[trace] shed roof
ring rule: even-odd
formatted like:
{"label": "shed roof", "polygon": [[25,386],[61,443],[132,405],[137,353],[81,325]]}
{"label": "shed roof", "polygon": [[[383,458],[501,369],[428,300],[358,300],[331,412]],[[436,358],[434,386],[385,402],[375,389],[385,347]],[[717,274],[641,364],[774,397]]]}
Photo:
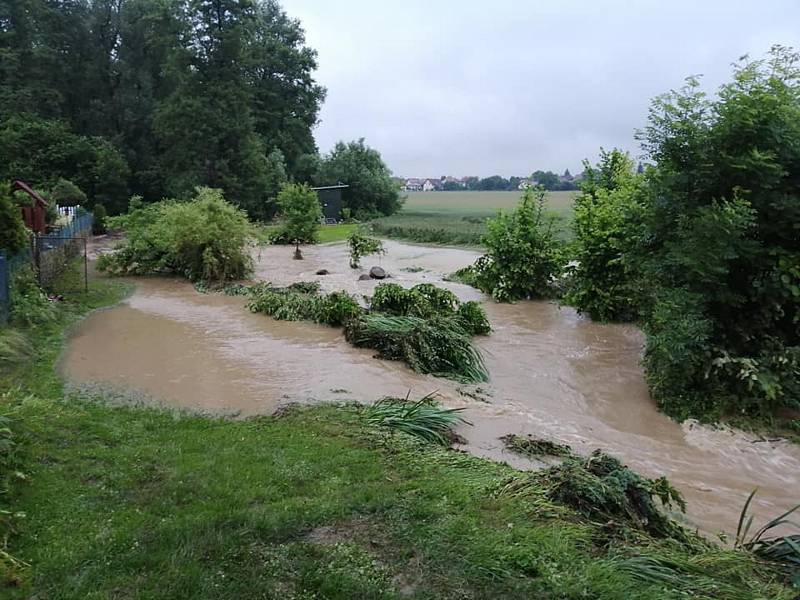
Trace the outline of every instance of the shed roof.
{"label": "shed roof", "polygon": [[322,190],[333,189],[340,189],[349,187],[349,185],[342,184],[327,186],[315,187],[311,188],[316,191]]}

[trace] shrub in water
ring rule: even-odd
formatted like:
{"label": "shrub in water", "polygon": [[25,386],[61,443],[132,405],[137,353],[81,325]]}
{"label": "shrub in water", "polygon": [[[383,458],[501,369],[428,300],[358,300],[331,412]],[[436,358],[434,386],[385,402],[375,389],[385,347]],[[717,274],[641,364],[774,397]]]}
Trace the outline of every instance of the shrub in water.
{"label": "shrub in water", "polygon": [[359,267],[361,258],[368,255],[375,254],[385,254],[385,249],[382,241],[376,238],[369,237],[366,229],[360,227],[354,230],[348,237],[348,243],[350,255],[350,267],[354,269]]}
{"label": "shrub in water", "polygon": [[253,267],[249,247],[253,239],[253,232],[245,213],[225,201],[221,191],[209,188],[197,188],[196,198],[188,202],[167,201],[146,205],[136,198],[132,200],[130,213],[110,220],[111,224],[126,230],[126,240],[116,252],[105,255],[98,263],[98,267],[113,273],[138,275],[170,272],[180,274],[193,281],[222,282],[246,277]]}
{"label": "shrub in water", "polygon": [[276,288],[265,285],[258,285],[250,288],[250,300],[247,307],[252,311],[267,314],[278,320],[288,320],[293,321],[306,320],[333,326],[339,326],[363,312],[356,299],[343,291],[322,295],[316,295],[319,285],[315,282],[303,282],[284,288]]}
{"label": "shrub in water", "polygon": [[481,290],[492,295],[496,300],[504,302],[527,298],[540,298],[550,295],[552,279],[561,272],[562,257],[559,244],[555,237],[554,220],[545,215],[545,191],[540,189],[535,193],[528,188],[524,194],[517,208],[512,212],[503,212],[487,223],[488,231],[482,240],[488,252],[474,264],[474,283]]}
{"label": "shrub in water", "polygon": [[354,346],[375,348],[381,358],[404,361],[415,371],[432,374],[468,383],[488,381],[488,374],[480,353],[472,346],[470,336],[454,318],[438,317],[427,319],[405,316],[390,316],[378,314],[366,314],[345,323],[345,337]]}

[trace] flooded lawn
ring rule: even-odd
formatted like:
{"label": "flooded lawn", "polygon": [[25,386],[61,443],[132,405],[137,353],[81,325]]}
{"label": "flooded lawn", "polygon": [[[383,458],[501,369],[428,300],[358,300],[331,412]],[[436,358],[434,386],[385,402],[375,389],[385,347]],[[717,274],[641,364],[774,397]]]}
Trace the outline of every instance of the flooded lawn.
{"label": "flooded lawn", "polygon": [[[800,448],[785,442],[758,441],[742,433],[688,423],[678,424],[658,412],[649,396],[639,364],[644,336],[632,325],[599,325],[576,315],[575,311],[546,302],[523,302],[513,305],[498,305],[470,287],[441,281],[443,276],[473,262],[478,254],[465,250],[425,247],[387,242],[388,255],[379,260],[365,259],[364,265],[381,264],[402,285],[430,282],[449,288],[464,300],[482,299],[495,332],[489,337],[475,339],[486,360],[491,382],[475,387],[415,373],[401,363],[373,359],[373,351],[350,347],[339,329],[302,322],[282,322],[246,311],[243,298],[197,293],[189,283],[169,278],[140,278],[134,296],[118,307],[92,314],[74,332],[60,365],[75,384],[99,384],[131,390],[168,404],[215,413],[244,416],[271,412],[281,403],[354,400],[369,403],[384,395],[421,396],[437,389],[446,405],[467,407],[466,416],[474,425],[462,429],[469,452],[529,468],[535,464],[505,452],[498,437],[510,433],[527,433],[569,444],[580,454],[600,448],[623,459],[631,467],[647,476],[667,475],[688,499],[690,521],[704,531],[735,530],[737,516],[750,490],[759,487],[757,514],[770,517],[789,507],[800,491]],[[344,245],[304,247],[305,261],[292,260],[292,247],[263,247],[257,257],[256,278],[282,285],[303,280],[319,280],[324,291],[342,290],[369,295],[377,282],[357,280],[362,271],[349,270]],[[331,274],[316,276],[318,269],[327,269]]]}

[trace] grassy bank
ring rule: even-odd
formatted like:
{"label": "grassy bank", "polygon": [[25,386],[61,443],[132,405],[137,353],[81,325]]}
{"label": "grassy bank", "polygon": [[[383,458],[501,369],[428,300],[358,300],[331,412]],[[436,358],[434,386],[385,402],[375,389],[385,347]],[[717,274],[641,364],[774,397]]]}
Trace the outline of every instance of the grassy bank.
{"label": "grassy bank", "polygon": [[1,413],[8,416],[17,446],[3,468],[25,474],[13,482],[2,508],[27,514],[14,520],[7,549],[30,566],[8,567],[0,596],[14,598],[533,598],[791,598],[794,593],[774,582],[775,573],[757,565],[747,554],[724,551],[695,542],[689,546],[598,523],[547,499],[537,487],[508,486],[522,476],[512,469],[367,425],[362,410],[356,406],[297,409],[279,415],[235,422],[144,408],[113,406],[83,394],[67,393],[54,368],[66,328],[88,310],[116,302],[127,291],[124,286],[99,280],[89,292],[61,305],[59,322],[28,332],[37,353],[34,371],[24,364],[4,373]]}
{"label": "grassy bank", "polygon": [[[410,192],[400,213],[371,222],[374,231],[379,235],[421,243],[431,243],[475,247],[480,245],[480,240],[486,229],[486,220],[496,215],[498,210],[515,208],[522,192]],[[568,236],[575,192],[549,192],[548,197],[548,209],[560,219],[560,228],[564,237]]]}
{"label": "grassy bank", "polygon": [[[317,238],[318,243],[329,243],[342,241],[346,240],[350,233],[357,228],[357,224],[337,224],[335,225],[323,225],[319,227]],[[259,240],[265,243],[269,240],[271,234],[277,231],[281,227],[278,225],[266,225],[259,228],[258,235]]]}

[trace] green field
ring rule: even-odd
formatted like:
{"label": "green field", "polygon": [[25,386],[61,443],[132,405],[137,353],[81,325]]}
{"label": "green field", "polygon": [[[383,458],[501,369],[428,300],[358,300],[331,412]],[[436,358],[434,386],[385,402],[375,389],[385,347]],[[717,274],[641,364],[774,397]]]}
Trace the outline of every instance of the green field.
{"label": "green field", "polygon": [[[372,224],[375,232],[380,235],[425,243],[432,243],[477,246],[485,230],[485,221],[500,210],[513,208],[519,201],[522,192],[409,192],[402,211],[395,215],[375,220]],[[548,192],[548,209],[559,218],[561,231],[567,235],[574,199],[578,192]]]}

